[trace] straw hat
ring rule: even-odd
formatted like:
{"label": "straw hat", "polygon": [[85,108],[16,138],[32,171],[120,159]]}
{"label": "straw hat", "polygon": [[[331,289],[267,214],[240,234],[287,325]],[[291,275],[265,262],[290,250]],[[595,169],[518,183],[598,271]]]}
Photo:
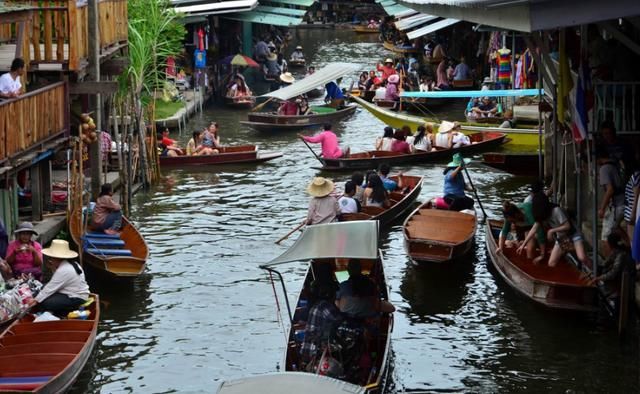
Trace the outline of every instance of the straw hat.
{"label": "straw hat", "polygon": [[456,126],[455,122],[443,121],[442,121],[438,130],[439,133],[446,133],[454,129]]}
{"label": "straw hat", "polygon": [[386,64],[387,63],[392,63],[393,65],[393,60],[391,58],[387,58],[384,63]]}
{"label": "straw hat", "polygon": [[400,83],[399,82],[400,78],[398,74],[394,74],[388,77],[388,82],[394,84]]}
{"label": "straw hat", "polygon": [[299,45],[294,49],[298,50],[302,50],[303,48],[303,47]]}
{"label": "straw hat", "polygon": [[463,159],[462,155],[459,153],[453,154],[452,161],[447,164],[447,167],[456,167],[460,166],[464,163],[464,164],[468,164],[471,160],[472,159],[465,158]]}
{"label": "straw hat", "polygon": [[283,82],[287,83],[291,83],[295,82],[295,79],[290,72],[287,72],[280,75],[280,80]]}
{"label": "straw hat", "polygon": [[42,250],[42,253],[46,256],[54,258],[63,259],[72,259],[78,257],[78,253],[74,251],[70,250],[68,241],[60,240],[57,239],[52,241],[50,247]]}
{"label": "straw hat", "polygon": [[268,54],[266,58],[268,59],[266,60],[273,61],[277,60],[277,54],[276,54],[272,52]]}
{"label": "straw hat", "polygon": [[29,232],[36,236],[38,235],[37,231],[35,231],[33,224],[29,222],[24,222],[20,224],[19,224],[17,228],[14,232],[14,234],[17,234],[25,232]]}
{"label": "straw hat", "polygon": [[326,196],[331,193],[334,189],[334,184],[331,180],[321,177],[315,177],[312,181],[307,188],[307,192],[312,196],[317,197],[322,197]]}

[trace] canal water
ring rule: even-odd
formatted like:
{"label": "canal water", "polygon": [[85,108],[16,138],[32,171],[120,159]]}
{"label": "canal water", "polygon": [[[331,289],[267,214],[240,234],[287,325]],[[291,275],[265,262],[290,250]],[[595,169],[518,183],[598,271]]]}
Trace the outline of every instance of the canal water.
{"label": "canal water", "polygon": [[[294,133],[260,134],[238,124],[245,116],[244,112],[212,107],[188,124],[190,129],[198,129],[215,119],[220,125],[223,144],[258,144],[262,149],[283,151],[285,156],[267,164],[164,171],[161,183],[151,191],[136,196],[132,217],[149,244],[151,254],[145,275],[130,286],[107,284],[93,286],[105,302],[96,350],[74,388],[74,392],[130,393],[214,392],[220,381],[276,371],[284,352],[285,337],[268,277],[258,266],[285,251],[296,236],[276,246],[274,242],[304,219],[309,198],[304,188],[318,172],[311,167],[319,165]],[[587,316],[552,312],[533,305],[503,284],[488,267],[482,227],[478,232],[474,249],[468,260],[444,266],[413,266],[402,247],[401,220],[380,236],[391,300],[397,309],[392,342],[392,384],[388,392],[639,392],[638,341],[619,341],[613,325],[603,315]],[[349,31],[300,31],[298,37],[313,65],[319,66],[336,60],[360,63],[363,70],[389,55],[372,36],[355,36]],[[528,179],[510,176],[475,163],[469,168],[487,212],[497,215],[502,198],[524,199]],[[355,151],[370,149],[385,125],[361,108],[351,117],[333,126],[342,144]],[[441,193],[443,164],[425,164],[394,169],[426,177],[420,201]],[[294,300],[306,270],[304,264],[290,264],[283,269],[289,294]],[[457,108],[440,116],[452,118],[461,113]],[[332,178],[341,185],[346,178],[337,175]],[[287,311],[279,295],[283,319]],[[184,144],[188,135],[178,137]]]}

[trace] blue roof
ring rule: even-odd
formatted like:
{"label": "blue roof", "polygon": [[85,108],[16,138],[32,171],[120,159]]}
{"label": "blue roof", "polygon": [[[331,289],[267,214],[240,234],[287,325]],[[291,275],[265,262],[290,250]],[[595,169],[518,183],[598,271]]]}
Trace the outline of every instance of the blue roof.
{"label": "blue roof", "polygon": [[459,98],[490,97],[511,97],[534,96],[544,94],[544,90],[540,89],[515,89],[511,90],[447,90],[423,92],[414,91],[401,93],[400,97],[427,98]]}

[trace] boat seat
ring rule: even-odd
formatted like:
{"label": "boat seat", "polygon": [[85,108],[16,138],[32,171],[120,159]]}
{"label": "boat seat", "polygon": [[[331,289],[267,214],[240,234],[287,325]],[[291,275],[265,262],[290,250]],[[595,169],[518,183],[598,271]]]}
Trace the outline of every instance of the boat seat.
{"label": "boat seat", "polygon": [[132,254],[131,250],[125,249],[106,249],[90,248],[86,248],[85,251],[92,254],[99,256],[103,255],[108,256],[132,256]]}
{"label": "boat seat", "polygon": [[125,244],[124,240],[118,239],[98,238],[84,237],[82,238],[88,246],[95,248],[124,248]]}
{"label": "boat seat", "polygon": [[120,239],[120,235],[116,234],[111,235],[111,234],[100,233],[96,232],[85,232],[84,236],[93,238],[97,238],[116,239]]}

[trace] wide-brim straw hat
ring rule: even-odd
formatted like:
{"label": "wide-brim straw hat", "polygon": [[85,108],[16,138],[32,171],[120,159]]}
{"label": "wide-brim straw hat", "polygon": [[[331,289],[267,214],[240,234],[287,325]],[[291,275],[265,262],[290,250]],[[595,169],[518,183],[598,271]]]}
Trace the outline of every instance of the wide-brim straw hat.
{"label": "wide-brim straw hat", "polygon": [[72,259],[78,257],[78,253],[74,251],[70,250],[68,241],[62,240],[56,240],[58,239],[52,241],[50,247],[42,250],[43,255],[53,258],[64,259]]}
{"label": "wide-brim straw hat", "polygon": [[398,74],[394,74],[388,77],[388,82],[394,84],[399,83],[400,77]]}
{"label": "wide-brim straw hat", "polygon": [[384,63],[386,64],[387,63],[392,63],[393,65],[393,60],[391,58],[387,58]]}
{"label": "wide-brim straw hat", "polygon": [[291,83],[295,82],[295,78],[293,76],[290,72],[287,72],[280,75],[280,80],[283,82],[287,83]]}
{"label": "wide-brim straw hat", "polygon": [[17,228],[14,232],[14,234],[17,234],[25,232],[29,232],[38,237],[38,233],[34,228],[33,224],[29,222],[24,222],[19,224]]}
{"label": "wide-brim straw hat", "polygon": [[446,133],[454,129],[456,126],[455,122],[446,121],[442,121],[439,127],[438,132],[441,133]]}
{"label": "wide-brim straw hat", "polygon": [[307,192],[312,196],[317,197],[323,197],[329,195],[334,189],[334,183],[330,180],[323,177],[315,177],[312,181],[307,188]]}
{"label": "wide-brim straw hat", "polygon": [[456,167],[460,166],[464,161],[464,164],[467,164],[472,160],[467,158],[463,158],[461,154],[457,153],[453,155],[452,160],[452,161],[447,164],[447,167]]}
{"label": "wide-brim straw hat", "polygon": [[272,61],[277,60],[277,54],[273,53],[269,53],[266,58],[268,59],[266,60]]}

